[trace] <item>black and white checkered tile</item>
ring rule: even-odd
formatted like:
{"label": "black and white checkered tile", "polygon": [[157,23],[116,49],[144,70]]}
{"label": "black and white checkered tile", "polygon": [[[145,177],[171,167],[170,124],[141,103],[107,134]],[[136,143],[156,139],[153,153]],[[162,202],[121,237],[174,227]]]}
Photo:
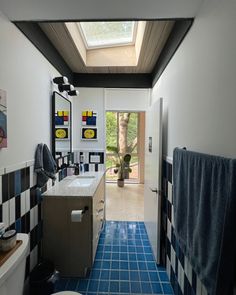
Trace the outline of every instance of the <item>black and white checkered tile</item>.
{"label": "black and white checkered tile", "polygon": [[84,168],[85,172],[87,171],[91,172],[104,171],[105,169],[104,161],[105,157],[105,156],[104,152],[96,151],[78,151],[80,152],[75,152],[75,162],[82,163],[84,164]]}
{"label": "black and white checkered tile", "polygon": [[181,249],[178,244],[175,234],[173,213],[172,184],[172,164],[171,164],[164,160],[163,163],[163,173],[162,188],[163,192],[162,201],[162,214],[161,221],[162,219],[161,230],[161,255],[162,263],[166,266],[167,272],[173,288],[175,295],[207,295],[207,291],[198,278],[196,274],[192,268],[187,258],[183,253]]}
{"label": "black and white checkered tile", "polygon": [[[16,229],[17,232],[29,234],[30,240],[30,253],[27,258],[26,269],[26,277],[28,277],[29,272],[33,269],[40,259],[41,253],[42,227],[41,205],[42,199],[42,193],[54,185],[53,181],[49,180],[45,186],[40,189],[36,187],[36,176],[34,172],[34,161],[28,161],[28,162],[10,167],[0,169],[0,222],[4,222],[6,229]],[[63,178],[67,176],[67,169],[66,168],[58,170],[57,179],[55,183],[62,180]]]}

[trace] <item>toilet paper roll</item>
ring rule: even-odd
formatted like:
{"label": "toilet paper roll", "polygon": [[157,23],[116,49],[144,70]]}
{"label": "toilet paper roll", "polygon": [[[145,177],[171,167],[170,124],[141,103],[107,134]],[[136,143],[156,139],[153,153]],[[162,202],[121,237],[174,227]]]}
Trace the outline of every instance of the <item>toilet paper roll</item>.
{"label": "toilet paper roll", "polygon": [[72,210],[71,213],[71,221],[74,222],[80,222],[82,221],[83,211],[84,210]]}

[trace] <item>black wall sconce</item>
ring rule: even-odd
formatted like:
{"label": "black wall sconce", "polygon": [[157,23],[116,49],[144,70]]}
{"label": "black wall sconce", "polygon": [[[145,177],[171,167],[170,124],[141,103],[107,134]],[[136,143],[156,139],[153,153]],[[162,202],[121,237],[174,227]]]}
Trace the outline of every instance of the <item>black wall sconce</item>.
{"label": "black wall sconce", "polygon": [[62,77],[55,77],[53,80],[54,83],[57,84],[68,84],[68,78],[64,76],[60,76]]}
{"label": "black wall sconce", "polygon": [[74,86],[70,84],[60,84],[59,83],[58,88],[60,92],[67,91],[73,91],[74,90]]}
{"label": "black wall sconce", "polygon": [[77,90],[72,90],[74,91],[70,91],[66,92],[69,94],[67,95],[74,96],[78,96],[79,95],[79,91]]}

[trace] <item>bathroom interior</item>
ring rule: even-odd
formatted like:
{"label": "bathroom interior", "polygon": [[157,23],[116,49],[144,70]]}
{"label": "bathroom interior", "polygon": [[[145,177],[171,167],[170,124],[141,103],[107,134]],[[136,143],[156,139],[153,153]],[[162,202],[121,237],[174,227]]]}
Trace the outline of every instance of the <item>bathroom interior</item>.
{"label": "bathroom interior", "polygon": [[[67,295],[164,294],[187,295],[235,295],[236,267],[236,240],[234,236],[236,209],[236,142],[235,138],[236,76],[236,0],[156,1],[131,1],[125,3],[102,0],[100,6],[91,1],[69,1],[67,5],[53,0],[49,3],[29,3],[24,0],[2,0],[0,4],[0,254],[0,295]],[[107,33],[109,40],[102,41],[108,28],[116,30]],[[92,31],[95,37],[90,45],[89,35]]]}

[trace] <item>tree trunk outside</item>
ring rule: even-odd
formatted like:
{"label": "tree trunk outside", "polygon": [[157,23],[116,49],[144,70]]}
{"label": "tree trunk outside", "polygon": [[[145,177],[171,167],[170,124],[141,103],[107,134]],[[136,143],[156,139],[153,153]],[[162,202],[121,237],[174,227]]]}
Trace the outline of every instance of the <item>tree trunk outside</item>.
{"label": "tree trunk outside", "polygon": [[122,155],[123,154],[127,153],[127,146],[128,148],[127,137],[128,126],[130,115],[130,113],[120,113],[119,116],[119,151]]}

